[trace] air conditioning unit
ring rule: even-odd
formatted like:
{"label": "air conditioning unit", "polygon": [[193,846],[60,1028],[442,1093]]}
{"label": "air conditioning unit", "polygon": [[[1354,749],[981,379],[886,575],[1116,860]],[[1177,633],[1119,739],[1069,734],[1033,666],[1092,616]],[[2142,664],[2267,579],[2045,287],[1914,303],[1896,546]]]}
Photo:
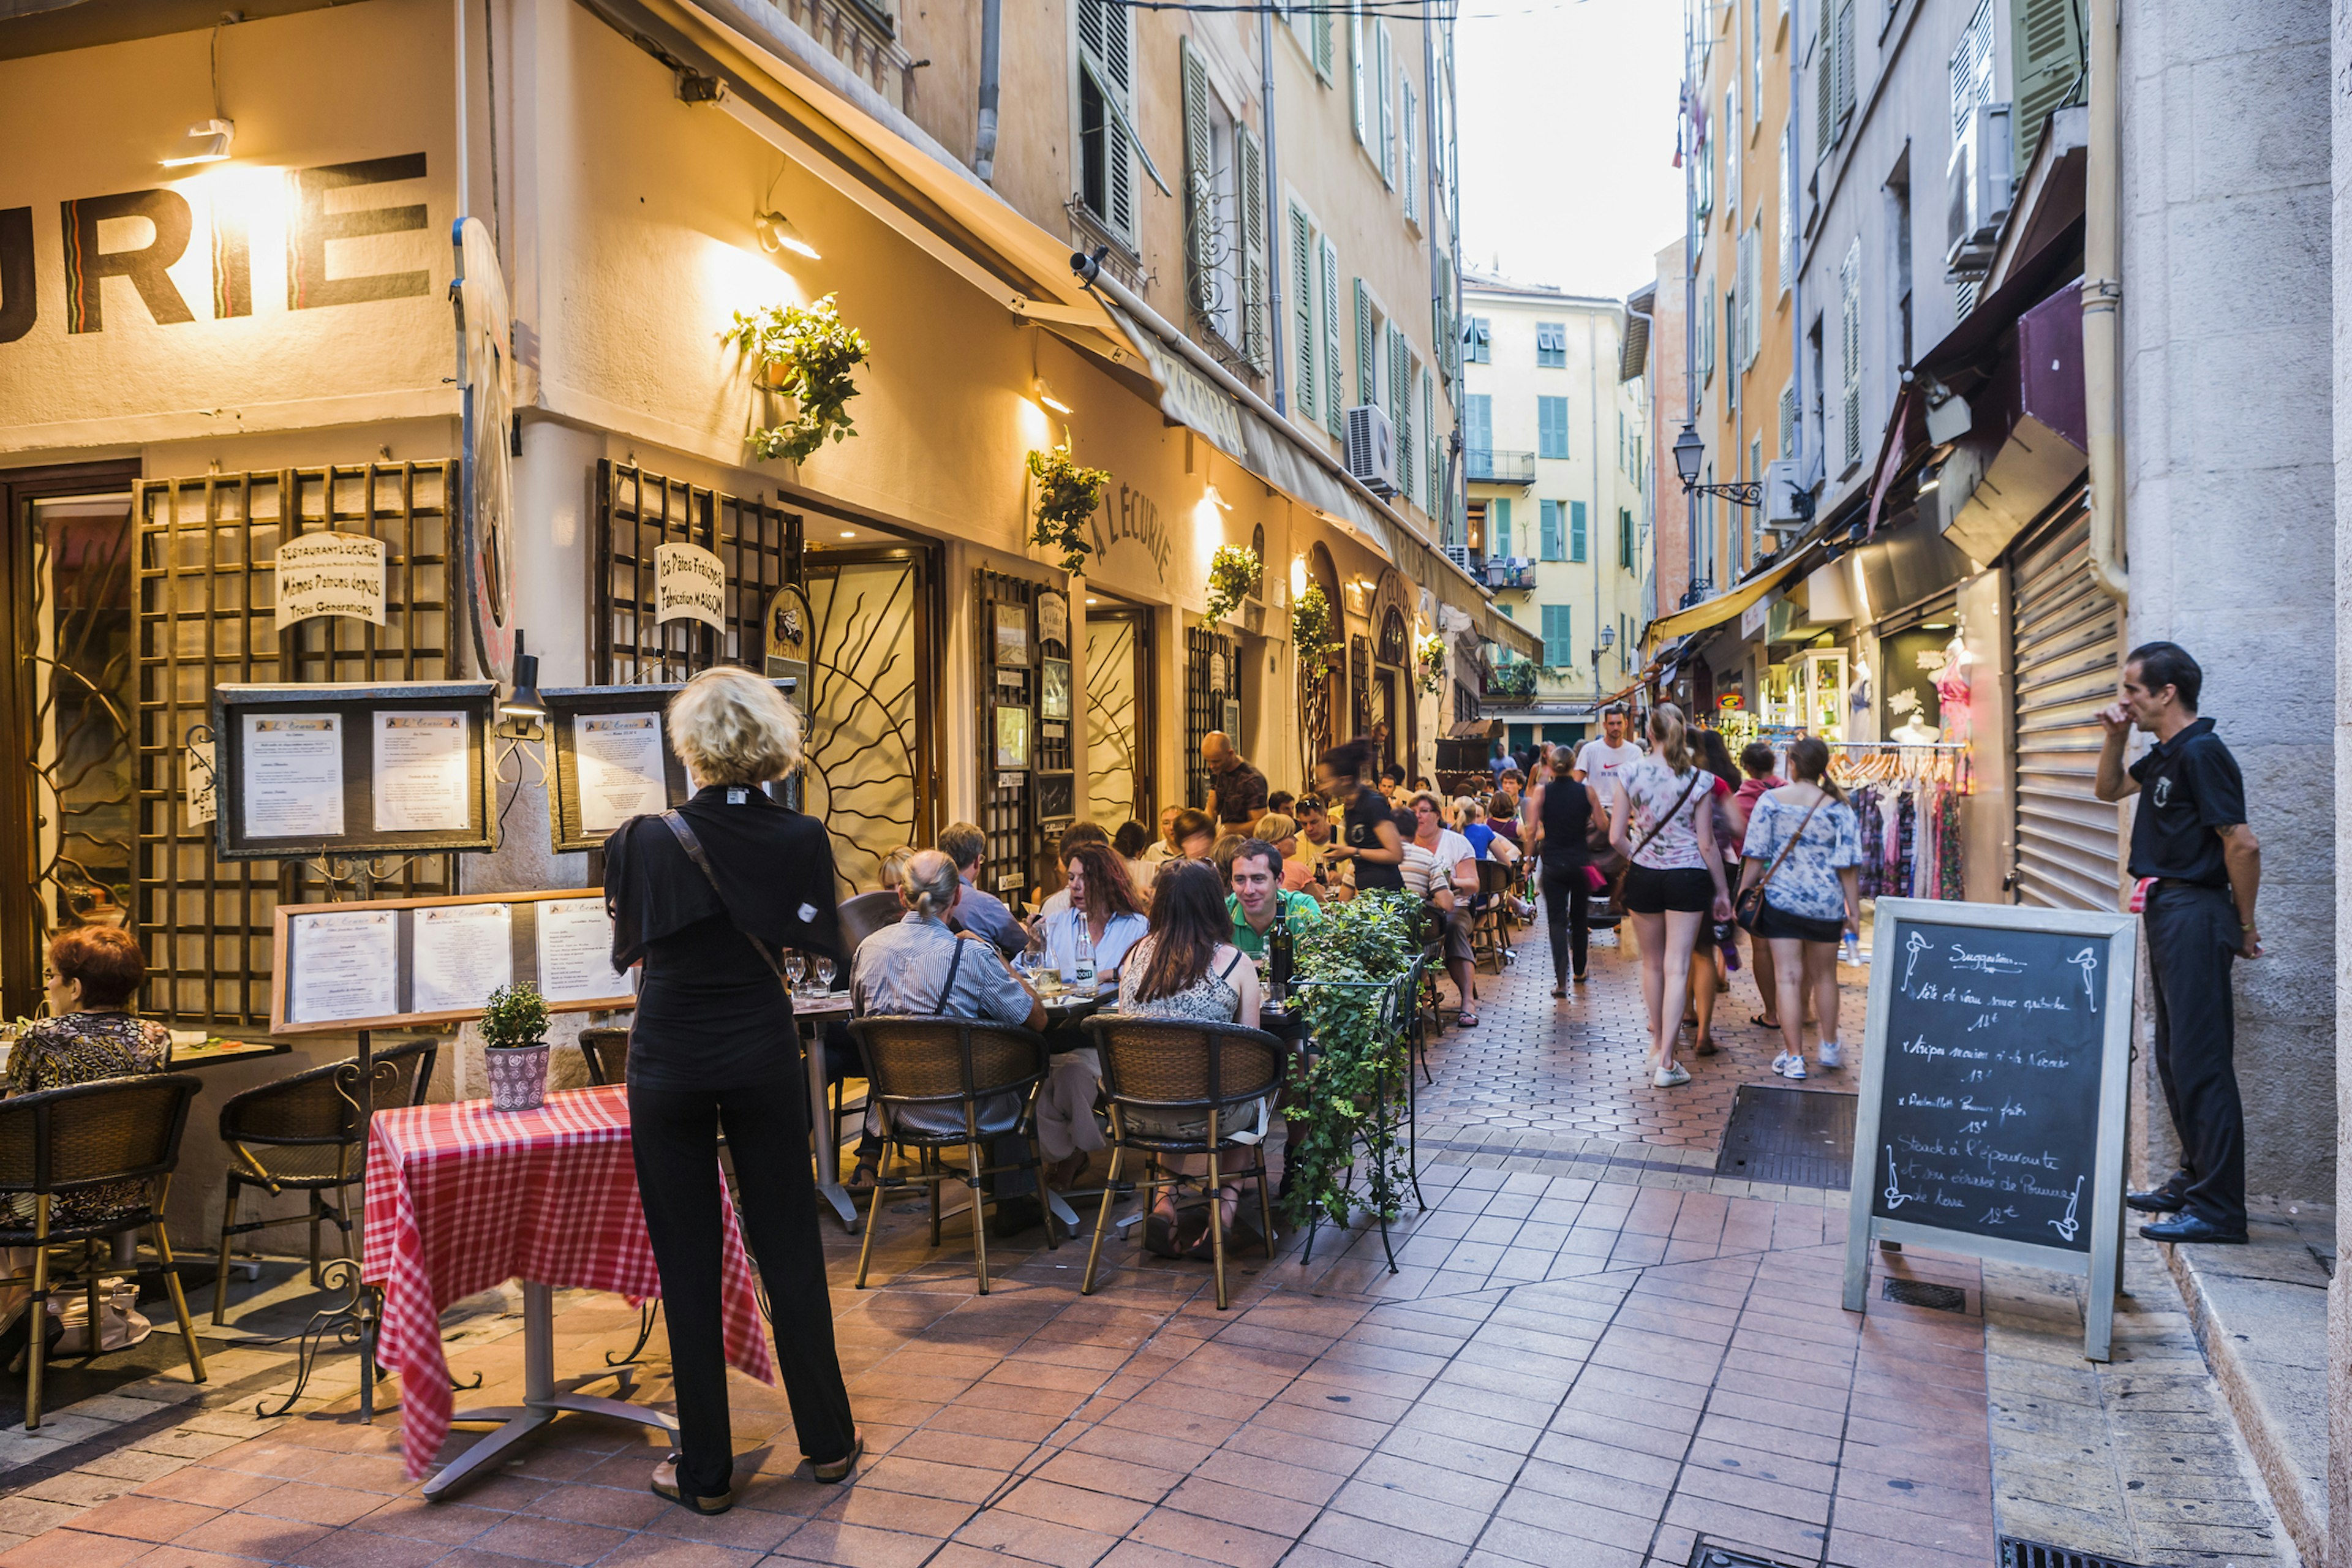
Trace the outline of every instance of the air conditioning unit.
{"label": "air conditioning unit", "polygon": [[1763,484],[1762,521],[1765,528],[1774,530],[1793,530],[1811,521],[1813,514],[1813,499],[1809,489],[1801,485],[1797,460],[1784,458],[1766,464]]}
{"label": "air conditioning unit", "polygon": [[1466,545],[1446,545],[1444,552],[1452,563],[1465,573],[1473,571],[1473,563],[1470,548]]}
{"label": "air conditioning unit", "polygon": [[1971,109],[1955,142],[1948,169],[1948,274],[1954,279],[1979,279],[1989,272],[2000,228],[2010,206],[2012,177],[2012,149],[2011,105],[1990,104]]}
{"label": "air conditioning unit", "polygon": [[1385,411],[1376,405],[1361,405],[1348,409],[1346,419],[1346,461],[1349,473],[1384,499],[1394,499],[1399,493],[1393,427]]}

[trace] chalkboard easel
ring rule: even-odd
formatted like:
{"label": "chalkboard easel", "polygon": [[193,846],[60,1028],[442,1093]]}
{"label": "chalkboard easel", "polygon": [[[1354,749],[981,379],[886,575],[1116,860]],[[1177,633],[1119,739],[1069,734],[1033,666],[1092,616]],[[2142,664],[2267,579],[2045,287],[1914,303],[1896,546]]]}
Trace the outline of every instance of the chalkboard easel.
{"label": "chalkboard easel", "polygon": [[2109,1359],[2115,1297],[2120,1292],[2125,1142],[2137,946],[2129,915],[1890,898],[1877,900],[1850,1205],[1843,1307],[1864,1310],[1873,1242],[1889,1241],[2074,1274],[2088,1281],[2084,1355],[2095,1362]]}

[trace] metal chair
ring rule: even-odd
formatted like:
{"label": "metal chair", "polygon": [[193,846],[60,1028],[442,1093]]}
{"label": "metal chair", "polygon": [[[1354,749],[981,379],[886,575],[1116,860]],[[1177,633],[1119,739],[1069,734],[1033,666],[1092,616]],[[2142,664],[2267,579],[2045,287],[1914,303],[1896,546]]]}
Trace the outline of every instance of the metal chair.
{"label": "metal chair", "polygon": [[1472,947],[1474,968],[1491,957],[1497,973],[1515,960],[1507,922],[1508,904],[1517,880],[1514,867],[1491,859],[1475,861],[1479,879],[1479,889],[1473,917]]}
{"label": "metal chair", "polygon": [[[211,1322],[226,1325],[226,1294],[233,1237],[286,1224],[284,1219],[236,1220],[244,1186],[265,1188],[272,1196],[289,1189],[309,1193],[310,1260],[312,1288],[320,1288],[320,1225],[331,1220],[341,1234],[344,1253],[350,1256],[352,1222],[341,1191],[363,1179],[366,1129],[361,1111],[360,1064],[356,1058],[316,1068],[235,1095],[220,1110],[220,1134],[230,1154]],[[438,1040],[425,1038],[371,1053],[373,1106],[418,1105],[425,1101],[437,1056]]]}
{"label": "metal chair", "polygon": [[[845,986],[857,947],[874,932],[897,923],[907,911],[897,892],[886,889],[856,895],[839,903],[836,922],[844,947],[840,966],[841,981]],[[831,1127],[836,1148],[840,1143],[844,1123],[864,1115],[864,1105],[850,1106],[845,1103],[845,1082],[855,1073],[835,1073],[829,1060],[827,1079],[831,1091]],[[824,1048],[827,1030],[818,1029],[818,1048]]]}
{"label": "metal chair", "polygon": [[[86,1293],[90,1358],[100,1347],[100,1283],[107,1279],[163,1274],[185,1346],[193,1382],[205,1383],[206,1375],[167,1235],[163,1212],[192,1100],[202,1085],[196,1075],[182,1073],[109,1079],[0,1100],[0,1246],[32,1249],[32,1269],[0,1282],[30,1287],[26,1428],[40,1426],[47,1314],[53,1250],[79,1246],[80,1266],[60,1283]],[[143,1228],[149,1232],[156,1260],[150,1266],[115,1263],[111,1247],[97,1245]],[[57,1212],[57,1199],[82,1194],[110,1205],[118,1196],[102,1189],[123,1187],[121,1211],[81,1219]]]}
{"label": "metal chair", "polygon": [[[982,1178],[1013,1171],[1043,1169],[1034,1140],[1034,1098],[1048,1069],[1048,1047],[1043,1037],[1027,1029],[959,1018],[875,1015],[849,1025],[866,1065],[870,1098],[881,1110],[887,1142],[919,1153],[919,1173],[910,1177],[881,1173],[870,1201],[855,1286],[863,1289],[884,1191],[919,1184],[929,1189],[932,1247],[940,1245],[940,1184],[961,1181],[971,1188],[974,1247],[980,1294],[989,1293],[983,1208],[991,1201]],[[1028,1142],[1027,1158],[1007,1163],[985,1164],[983,1142],[1016,1132]],[[923,1108],[951,1111],[961,1126],[936,1133],[914,1126],[901,1114]],[[963,1149],[968,1171],[951,1171],[940,1158],[945,1151]],[[1056,1247],[1050,1207],[1045,1218],[1048,1245]]]}
{"label": "metal chair", "polygon": [[622,1027],[598,1027],[581,1030],[578,1043],[591,1083],[597,1088],[625,1084],[631,1030]]}
{"label": "metal chair", "polygon": [[[1263,1146],[1255,1148],[1254,1163],[1232,1171],[1221,1168],[1221,1158],[1249,1146],[1234,1140],[1223,1119],[1244,1114],[1251,1102],[1274,1096],[1282,1083],[1288,1053],[1280,1039],[1261,1030],[1230,1024],[1095,1016],[1083,1021],[1097,1049],[1112,1121],[1111,1161],[1080,1290],[1090,1295],[1123,1161],[1129,1151],[1155,1158],[1163,1155],[1206,1155],[1208,1163],[1209,1215],[1218,1309],[1229,1305],[1224,1268],[1226,1247],[1217,1194],[1228,1176],[1255,1177],[1266,1256],[1272,1258],[1275,1235]],[[1156,1189],[1181,1184],[1187,1177],[1149,1175],[1133,1184],[1147,1213]],[[1199,1136],[1184,1137],[1180,1130],[1198,1121],[1203,1129]]]}

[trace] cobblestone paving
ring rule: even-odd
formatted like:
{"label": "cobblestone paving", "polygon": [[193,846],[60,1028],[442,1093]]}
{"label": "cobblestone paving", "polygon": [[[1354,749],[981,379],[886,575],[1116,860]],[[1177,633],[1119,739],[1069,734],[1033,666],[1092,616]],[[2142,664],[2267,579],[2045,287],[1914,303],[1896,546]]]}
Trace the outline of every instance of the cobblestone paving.
{"label": "cobblestone paving", "polygon": [[[735,1380],[740,1507],[711,1520],[665,1505],[644,1488],[658,1449],[642,1430],[568,1416],[519,1459],[446,1502],[425,1504],[400,1478],[396,1419],[355,1422],[347,1358],[296,1417],[276,1424],[166,1378],[124,1389],[104,1416],[0,1453],[38,1463],[0,1479],[0,1568],[246,1568],[261,1562],[323,1568],[522,1568],[525,1563],[967,1568],[1012,1561],[1070,1568],[1342,1568],[1353,1563],[1684,1568],[1702,1540],[1814,1568],[1980,1568],[1995,1560],[1995,1480],[1982,1276],[1977,1265],[1911,1252],[1879,1267],[1962,1289],[1957,1314],[1874,1300],[1864,1317],[1840,1310],[1843,1196],[1714,1178],[1712,1151],[1738,1083],[1775,1081],[1744,977],[1718,1013],[1724,1054],[1689,1060],[1694,1083],[1661,1092],[1638,1078],[1643,1027],[1630,953],[1597,949],[1590,991],[1555,1004],[1535,941],[1511,972],[1482,978],[1484,1025],[1439,1041],[1421,1106],[1425,1210],[1395,1226],[1396,1272],[1370,1228],[1236,1261],[1233,1310],[1216,1310],[1204,1266],[1153,1261],[1119,1240],[1096,1295],[1077,1294],[1083,1247],[991,1243],[992,1293],[976,1294],[964,1219],[932,1250],[919,1205],[887,1205],[870,1290],[849,1289],[856,1241],[827,1225],[839,1342],[871,1457],[846,1488],[808,1481],[779,1395]],[[2127,1391],[2065,1357],[2067,1299],[2034,1276],[2012,1293],[2000,1384],[2006,1464],[2040,1467],[2038,1493],[2132,1532],[2113,1419],[2084,1419]],[[2140,1426],[2138,1460],[2167,1426],[2198,1427],[2223,1545],[2270,1546],[2173,1333],[2158,1335],[2175,1414]],[[558,1312],[558,1374],[592,1368],[633,1339],[636,1315],[613,1298],[567,1292]],[[520,1396],[515,1320],[490,1313],[452,1344],[452,1373],[485,1373],[490,1404]],[[666,1397],[658,1333],[635,1394]],[[1808,1086],[1846,1089],[1851,1068]]]}

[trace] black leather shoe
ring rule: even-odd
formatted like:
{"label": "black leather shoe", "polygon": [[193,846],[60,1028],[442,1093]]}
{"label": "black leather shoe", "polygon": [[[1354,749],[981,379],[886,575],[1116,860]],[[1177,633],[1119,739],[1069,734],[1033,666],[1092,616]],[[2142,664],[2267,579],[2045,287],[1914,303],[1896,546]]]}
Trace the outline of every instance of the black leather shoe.
{"label": "black leather shoe", "polygon": [[2182,1214],[2179,1217],[2143,1225],[2138,1232],[2145,1239],[2177,1244],[2245,1244],[2249,1238],[2244,1231],[2227,1232],[2194,1215]]}
{"label": "black leather shoe", "polygon": [[2140,1212],[2160,1214],[2176,1214],[2185,1209],[2185,1199],[2171,1188],[2160,1188],[2144,1192],[2126,1193],[2125,1200],[2127,1206]]}

